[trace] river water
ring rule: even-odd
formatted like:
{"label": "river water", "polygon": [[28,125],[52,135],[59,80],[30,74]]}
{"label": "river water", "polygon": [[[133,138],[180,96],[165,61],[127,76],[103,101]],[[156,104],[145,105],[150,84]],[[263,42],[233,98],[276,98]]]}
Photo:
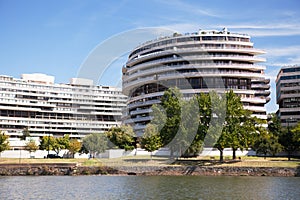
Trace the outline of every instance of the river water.
{"label": "river water", "polygon": [[17,176],[15,177],[0,177],[0,199],[56,199],[70,199],[74,200],[79,199],[137,199],[214,199],[241,199],[245,200],[250,199],[300,199],[300,178],[296,177],[234,177],[222,176],[218,177],[210,176]]}

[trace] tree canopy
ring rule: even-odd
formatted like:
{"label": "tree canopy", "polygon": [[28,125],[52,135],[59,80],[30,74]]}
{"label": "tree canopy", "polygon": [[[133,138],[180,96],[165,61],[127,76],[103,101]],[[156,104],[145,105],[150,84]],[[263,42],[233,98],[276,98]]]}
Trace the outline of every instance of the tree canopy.
{"label": "tree canopy", "polygon": [[76,139],[71,139],[69,143],[69,145],[67,149],[69,150],[69,152],[74,159],[74,154],[80,151],[82,147],[82,143],[80,142]]}
{"label": "tree canopy", "polygon": [[9,136],[5,135],[5,133],[1,131],[0,134],[0,155],[1,153],[2,152],[6,150],[10,150],[8,149],[10,148],[8,140]]}
{"label": "tree canopy", "polygon": [[88,135],[84,138],[83,139],[82,145],[84,146],[86,150],[88,150],[93,157],[95,157],[95,155],[104,152],[107,148],[107,140],[106,136],[102,133],[93,133],[89,135]]}
{"label": "tree canopy", "polygon": [[34,152],[38,150],[39,148],[39,147],[33,139],[30,139],[26,144],[25,149],[31,153],[32,152]]}
{"label": "tree canopy", "polygon": [[141,147],[146,150],[146,151],[151,152],[151,158],[152,156],[152,152],[159,149],[162,145],[161,138],[159,134],[158,127],[155,125],[150,123],[146,126],[145,131],[145,132],[141,139]]}
{"label": "tree canopy", "polygon": [[[112,127],[109,131],[105,132],[106,137],[109,139],[112,144],[122,149],[129,150],[133,150],[135,147],[135,134],[131,126],[127,125],[123,125],[119,127]],[[111,145],[110,147],[112,147]]]}
{"label": "tree canopy", "polygon": [[59,152],[63,149],[67,149],[69,145],[69,135],[65,135],[65,136],[56,138],[52,136],[43,136],[40,145],[40,149],[42,150],[46,150],[48,151],[53,150],[58,156]]}

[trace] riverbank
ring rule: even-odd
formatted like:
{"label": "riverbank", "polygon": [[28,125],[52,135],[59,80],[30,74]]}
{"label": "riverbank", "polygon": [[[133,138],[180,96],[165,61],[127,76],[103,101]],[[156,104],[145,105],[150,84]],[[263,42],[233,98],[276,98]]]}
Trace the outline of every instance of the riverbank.
{"label": "riverbank", "polygon": [[28,175],[33,176],[50,175],[54,175],[58,176],[65,175],[75,176],[80,175],[121,175],[154,176],[158,175],[167,176],[180,176],[184,175],[197,176],[269,176],[300,177],[300,168],[278,167],[241,167],[219,166],[190,166],[192,165],[184,166],[118,166],[114,167],[104,166],[78,166],[77,163],[56,163],[36,164],[32,163],[30,164],[0,164],[0,176],[24,176]]}

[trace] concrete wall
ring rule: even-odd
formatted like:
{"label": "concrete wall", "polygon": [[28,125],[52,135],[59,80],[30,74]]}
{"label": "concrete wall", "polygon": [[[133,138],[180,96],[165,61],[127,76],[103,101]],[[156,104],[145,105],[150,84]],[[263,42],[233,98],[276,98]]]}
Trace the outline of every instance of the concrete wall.
{"label": "concrete wall", "polygon": [[[0,156],[2,158],[43,158],[47,156],[48,155],[48,151],[44,150],[38,150],[35,152],[29,153],[28,151],[24,150],[9,150],[1,153]],[[76,153],[74,157],[77,158],[88,158],[88,154],[82,154]],[[62,150],[61,152],[60,150],[59,156],[64,157],[66,157],[68,151],[66,150]],[[53,151],[49,151],[49,154],[57,154]]]}

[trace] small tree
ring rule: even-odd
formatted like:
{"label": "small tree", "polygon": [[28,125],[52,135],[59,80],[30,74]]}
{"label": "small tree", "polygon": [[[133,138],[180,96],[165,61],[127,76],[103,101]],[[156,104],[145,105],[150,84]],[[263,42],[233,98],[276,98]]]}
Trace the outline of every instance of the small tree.
{"label": "small tree", "polygon": [[95,155],[103,152],[107,149],[107,139],[103,133],[93,133],[89,135],[87,135],[84,139],[83,137],[83,142],[82,144],[85,149],[89,151],[92,156],[95,157]]}
{"label": "small tree", "polygon": [[31,154],[31,153],[36,151],[40,148],[39,147],[33,139],[30,139],[26,144],[25,148],[28,152],[29,150],[30,156]]}
{"label": "small tree", "polygon": [[142,138],[141,139],[141,144],[142,148],[149,152],[151,152],[151,160],[152,158],[152,152],[159,149],[162,145],[161,139],[159,133],[157,126],[152,124],[148,124],[145,129],[145,132]]}
{"label": "small tree", "polygon": [[0,132],[0,154],[1,156],[1,152],[6,151],[4,150],[9,150],[10,146],[9,145],[8,138],[10,137],[6,135],[2,132]]}
{"label": "small tree", "polygon": [[41,140],[40,147],[41,150],[45,150],[49,151],[53,149],[53,147],[52,147],[55,142],[55,138],[52,136],[43,136]]}
{"label": "small tree", "polygon": [[112,127],[109,131],[105,132],[105,134],[107,137],[113,144],[122,149],[123,149],[127,150],[125,151],[132,150],[135,148],[135,135],[133,130],[131,126],[127,125],[123,125],[119,127]]}
{"label": "small tree", "polygon": [[73,159],[75,154],[76,153],[80,151],[82,147],[82,143],[80,142],[76,139],[71,139],[73,140],[70,140],[69,144],[68,149],[72,156]]}
{"label": "small tree", "polygon": [[69,146],[69,137],[70,136],[66,135],[63,137],[55,138],[52,136],[43,136],[43,137],[40,144],[40,149],[42,150],[46,150],[48,151],[53,150],[58,155],[61,150],[63,149],[67,149]]}
{"label": "small tree", "polygon": [[21,140],[26,140],[26,137],[30,137],[30,132],[28,127],[24,128],[24,130],[22,132]]}
{"label": "small tree", "polygon": [[56,152],[57,156],[61,150],[64,149],[68,149],[70,140],[69,139],[69,135],[64,135],[66,136],[62,137],[55,138],[54,143],[52,143],[52,149]]}

